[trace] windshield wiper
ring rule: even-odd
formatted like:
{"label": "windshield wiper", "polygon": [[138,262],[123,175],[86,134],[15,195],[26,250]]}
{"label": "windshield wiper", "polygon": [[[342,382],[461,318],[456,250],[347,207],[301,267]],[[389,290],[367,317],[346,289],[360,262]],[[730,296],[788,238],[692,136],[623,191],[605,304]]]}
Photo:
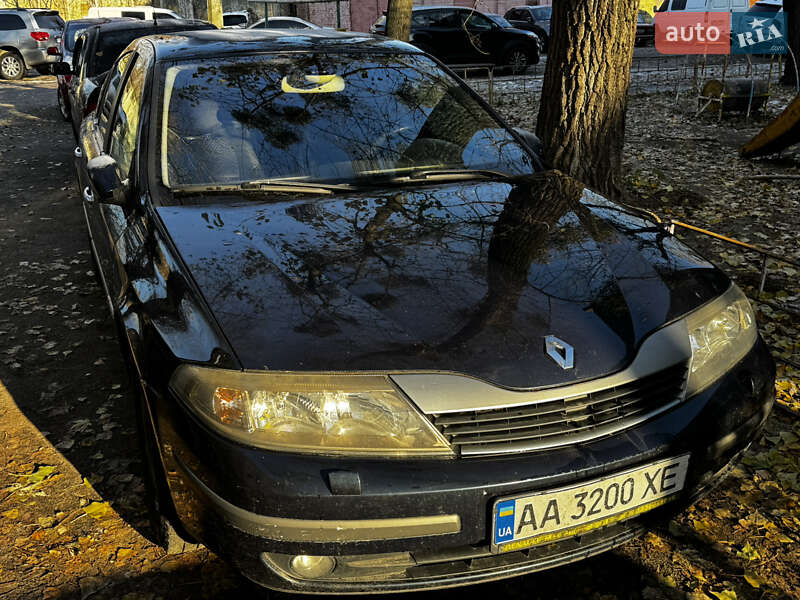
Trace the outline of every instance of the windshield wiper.
{"label": "windshield wiper", "polygon": [[381,184],[400,185],[407,183],[413,183],[421,181],[462,181],[472,179],[490,179],[507,181],[515,177],[505,172],[485,169],[436,168],[438,169],[425,169],[411,172],[407,174],[399,175],[390,171],[385,173],[375,172],[361,174],[369,181],[374,181]]}
{"label": "windshield wiper", "polygon": [[417,171],[411,173],[406,177],[410,180],[444,180],[451,179],[455,180],[467,178],[494,179],[501,179],[506,180],[512,178],[513,176],[505,172],[487,169],[463,169],[454,168],[450,169],[438,169]]}
{"label": "windshield wiper", "polygon": [[209,193],[252,192],[276,192],[321,195],[331,195],[338,192],[352,191],[353,187],[346,184],[321,184],[287,180],[277,180],[263,179],[231,184],[202,184],[178,186],[170,189],[174,195],[188,195]]}

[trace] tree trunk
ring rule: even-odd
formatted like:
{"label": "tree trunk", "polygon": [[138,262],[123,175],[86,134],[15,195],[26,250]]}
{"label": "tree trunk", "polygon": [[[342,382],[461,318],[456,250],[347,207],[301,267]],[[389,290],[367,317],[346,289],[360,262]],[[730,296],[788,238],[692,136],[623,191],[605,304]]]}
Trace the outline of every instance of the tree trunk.
{"label": "tree trunk", "polygon": [[411,16],[413,0],[389,0],[387,12],[386,27],[386,35],[388,37],[403,41],[409,41]]}
{"label": "tree trunk", "polygon": [[561,0],[553,4],[550,43],[536,131],[544,146],[546,161],[555,168],[572,175],[597,191],[612,197],[620,197],[622,188],[621,161],[623,150],[628,89],[635,37],[638,0]]}
{"label": "tree trunk", "polygon": [[787,53],[784,73],[781,82],[786,85],[797,86],[797,75],[799,67],[797,61],[800,61],[800,3],[796,0],[784,0],[784,12],[786,13],[787,27],[787,41],[790,51]]}

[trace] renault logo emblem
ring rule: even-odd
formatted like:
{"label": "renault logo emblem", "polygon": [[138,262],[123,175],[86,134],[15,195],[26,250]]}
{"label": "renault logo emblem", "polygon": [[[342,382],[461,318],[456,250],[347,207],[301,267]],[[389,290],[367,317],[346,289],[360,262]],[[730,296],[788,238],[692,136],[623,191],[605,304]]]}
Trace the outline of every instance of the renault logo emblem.
{"label": "renault logo emblem", "polygon": [[545,353],[551,358],[563,369],[571,369],[574,365],[574,351],[573,347],[555,336],[550,335],[545,337]]}

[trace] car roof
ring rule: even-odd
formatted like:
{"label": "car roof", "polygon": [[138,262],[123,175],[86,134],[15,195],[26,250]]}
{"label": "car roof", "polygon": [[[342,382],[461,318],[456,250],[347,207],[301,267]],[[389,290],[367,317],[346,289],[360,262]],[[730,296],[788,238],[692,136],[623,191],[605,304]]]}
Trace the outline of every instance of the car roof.
{"label": "car roof", "polygon": [[473,12],[485,14],[483,11],[475,9],[469,6],[447,5],[427,5],[425,6],[417,6],[413,7],[412,12],[428,10],[452,9],[467,10]]}
{"label": "car roof", "polygon": [[327,52],[341,52],[367,50],[378,52],[422,53],[420,50],[409,44],[369,34],[356,32],[341,32],[329,29],[280,30],[274,29],[248,29],[239,31],[223,30],[190,31],[173,34],[156,35],[145,38],[154,46],[157,61],[180,60],[186,58],[215,58],[221,55],[244,54],[253,54],[278,51],[307,50],[317,50],[322,49]]}
{"label": "car roof", "polygon": [[136,22],[141,22],[141,20],[128,17],[98,17],[94,18],[87,18],[73,19],[66,22],[67,25],[87,25],[100,24],[123,20],[127,22],[138,21]]}
{"label": "car roof", "polygon": [[110,20],[99,24],[96,29],[102,33],[126,30],[138,30],[149,31],[157,35],[159,27],[164,28],[188,27],[213,26],[204,21],[196,20],[174,19],[143,20],[139,19],[125,19],[120,18]]}

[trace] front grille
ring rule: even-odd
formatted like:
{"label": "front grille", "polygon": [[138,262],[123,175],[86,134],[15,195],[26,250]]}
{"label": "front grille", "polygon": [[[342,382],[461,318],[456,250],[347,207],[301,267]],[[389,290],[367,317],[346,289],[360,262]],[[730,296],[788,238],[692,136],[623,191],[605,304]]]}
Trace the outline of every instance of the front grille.
{"label": "front grille", "polygon": [[639,423],[669,409],[683,399],[688,366],[682,363],[626,384],[598,390],[586,394],[510,408],[433,415],[433,422],[462,456],[472,456],[541,450],[598,439]]}

